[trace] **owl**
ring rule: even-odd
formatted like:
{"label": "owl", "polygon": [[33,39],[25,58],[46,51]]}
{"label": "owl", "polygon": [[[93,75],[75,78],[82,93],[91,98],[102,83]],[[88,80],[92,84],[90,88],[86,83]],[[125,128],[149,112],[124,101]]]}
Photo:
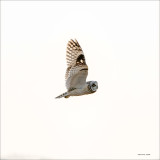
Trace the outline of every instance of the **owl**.
{"label": "owl", "polygon": [[86,83],[86,79],[88,74],[88,67],[86,63],[85,57],[81,47],[76,39],[74,40],[71,39],[68,43],[67,46],[66,54],[67,68],[65,76],[67,92],[64,93],[56,97],[56,98],[60,98],[65,97],[63,98],[68,98],[71,96],[79,96],[84,95],[91,94],[96,92],[98,88],[98,84],[97,81],[87,81]]}

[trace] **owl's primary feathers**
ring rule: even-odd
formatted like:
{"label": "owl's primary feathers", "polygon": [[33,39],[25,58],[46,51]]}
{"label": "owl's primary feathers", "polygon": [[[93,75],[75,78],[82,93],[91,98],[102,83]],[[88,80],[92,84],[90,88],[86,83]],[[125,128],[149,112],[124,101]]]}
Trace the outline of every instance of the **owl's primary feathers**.
{"label": "owl's primary feathers", "polygon": [[55,98],[60,98],[64,97],[67,98],[71,96],[77,96],[94,93],[98,88],[98,83],[95,81],[90,81],[86,82],[86,80],[88,73],[88,67],[86,63],[85,57],[81,47],[78,42],[77,40],[72,40],[72,39],[68,42],[67,46],[66,55],[67,65],[66,76],[65,74],[67,92],[64,93],[57,97]]}

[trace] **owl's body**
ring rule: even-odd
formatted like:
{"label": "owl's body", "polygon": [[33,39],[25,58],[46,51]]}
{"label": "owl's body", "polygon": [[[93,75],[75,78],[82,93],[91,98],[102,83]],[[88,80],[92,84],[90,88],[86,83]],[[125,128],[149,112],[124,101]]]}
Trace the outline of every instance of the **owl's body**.
{"label": "owl's body", "polygon": [[86,82],[86,80],[88,73],[88,67],[86,63],[84,55],[82,49],[76,39],[75,41],[71,40],[70,40],[67,45],[67,51],[66,56],[68,68],[67,68],[65,77],[66,81],[66,84],[67,92],[64,93],[57,97],[55,98],[59,98],[63,97],[67,98],[71,96],[79,96],[94,93],[98,88],[98,84],[96,81],[92,81]]}

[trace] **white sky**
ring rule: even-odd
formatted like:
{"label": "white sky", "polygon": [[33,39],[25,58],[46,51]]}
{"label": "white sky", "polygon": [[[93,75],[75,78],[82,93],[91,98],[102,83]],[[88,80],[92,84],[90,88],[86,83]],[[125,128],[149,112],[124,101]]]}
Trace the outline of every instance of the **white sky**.
{"label": "white sky", "polygon": [[[159,126],[158,122],[159,116],[158,90],[159,86],[159,54],[158,47],[159,41],[158,37],[159,33],[158,1],[99,1],[80,1],[66,1],[34,1],[22,2],[18,1],[10,2],[2,1],[1,15],[2,39],[1,65],[2,69],[2,100],[1,104],[2,116],[2,150],[2,158],[9,158],[86,158],[127,159],[134,158],[149,159],[158,158]],[[89,74],[87,80],[94,80],[98,81],[99,87],[98,91],[94,94],[86,96],[74,97],[67,99],[55,99],[53,98],[66,91],[64,77],[66,68],[65,53],[67,41],[72,38],[76,38],[79,42],[85,54],[86,60],[89,67]],[[151,154],[149,155],[139,155],[137,154]]]}

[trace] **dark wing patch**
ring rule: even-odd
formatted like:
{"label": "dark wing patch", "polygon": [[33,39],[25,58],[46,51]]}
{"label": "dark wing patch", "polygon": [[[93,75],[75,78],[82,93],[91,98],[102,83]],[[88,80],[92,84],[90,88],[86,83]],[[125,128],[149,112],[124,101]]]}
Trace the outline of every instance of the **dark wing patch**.
{"label": "dark wing patch", "polygon": [[82,54],[80,55],[79,55],[76,61],[76,64],[86,65],[85,58],[83,54]]}

